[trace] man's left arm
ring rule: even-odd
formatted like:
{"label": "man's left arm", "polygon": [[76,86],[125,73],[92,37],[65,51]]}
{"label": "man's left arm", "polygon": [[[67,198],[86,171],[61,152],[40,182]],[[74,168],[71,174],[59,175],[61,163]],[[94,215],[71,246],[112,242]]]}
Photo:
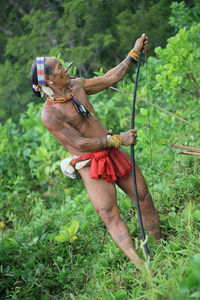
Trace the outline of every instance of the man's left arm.
{"label": "man's left arm", "polygon": [[[129,57],[127,56],[121,63],[112,69],[108,71],[105,75],[96,77],[89,79],[84,79],[83,82],[83,86],[86,93],[87,94],[94,94],[103,90],[107,88],[120,81],[125,75],[129,69],[132,64],[132,63]],[[137,39],[133,49],[133,51],[136,55],[136,56],[140,54],[141,51],[145,51],[148,47],[148,37],[144,34],[139,38]]]}

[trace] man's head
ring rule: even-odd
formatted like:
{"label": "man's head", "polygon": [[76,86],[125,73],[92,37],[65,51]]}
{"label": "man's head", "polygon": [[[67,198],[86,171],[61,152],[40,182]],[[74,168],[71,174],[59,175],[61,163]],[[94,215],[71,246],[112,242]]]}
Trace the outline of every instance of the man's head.
{"label": "man's head", "polygon": [[[60,61],[54,58],[50,57],[44,57],[44,78],[46,85],[52,89],[57,88],[61,88],[65,87],[69,85],[71,81],[71,79],[67,71],[62,65]],[[36,60],[35,60],[31,68],[30,74],[30,78],[32,83],[32,85],[38,85],[37,65]],[[33,90],[36,96],[41,97],[40,92],[36,92],[33,88]]]}

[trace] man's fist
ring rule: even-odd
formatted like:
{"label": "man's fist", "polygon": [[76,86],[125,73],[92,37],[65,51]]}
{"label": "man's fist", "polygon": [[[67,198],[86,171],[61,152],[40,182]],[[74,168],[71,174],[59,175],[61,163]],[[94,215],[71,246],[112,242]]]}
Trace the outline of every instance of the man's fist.
{"label": "man's fist", "polygon": [[137,131],[136,129],[132,129],[128,131],[123,133],[120,135],[121,139],[122,145],[127,146],[131,145],[135,145],[137,142]]}
{"label": "man's fist", "polygon": [[144,33],[143,33],[140,38],[139,37],[136,41],[133,49],[136,53],[137,54],[139,55],[141,51],[144,52],[148,49],[149,42],[148,41],[148,36]]}

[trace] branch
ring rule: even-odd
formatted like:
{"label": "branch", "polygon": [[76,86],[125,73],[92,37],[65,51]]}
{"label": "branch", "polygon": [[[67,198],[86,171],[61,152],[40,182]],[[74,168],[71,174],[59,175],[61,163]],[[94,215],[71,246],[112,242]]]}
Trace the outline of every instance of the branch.
{"label": "branch", "polygon": [[[179,116],[178,116],[171,112],[151,102],[144,98],[137,97],[138,100],[145,102],[152,106],[161,110],[168,114],[169,114],[175,118],[187,124],[192,127],[195,127],[190,122],[186,120]],[[115,90],[124,94],[126,94],[130,96],[133,96],[133,94],[131,94],[122,90],[118,89],[114,87],[110,87],[110,88]]]}
{"label": "branch", "polygon": [[183,146],[175,144],[173,144],[172,143],[171,148],[175,148],[179,149],[193,151],[191,152],[181,152],[177,154],[185,155],[200,156],[200,149],[196,148],[189,147],[187,146]]}
{"label": "branch", "polygon": [[186,155],[199,156],[200,156],[200,153],[192,152],[181,152],[177,154]]}
{"label": "branch", "polygon": [[200,153],[200,149],[196,148],[194,148],[187,146],[183,146],[175,144],[172,144],[171,147],[173,148],[187,150]]}

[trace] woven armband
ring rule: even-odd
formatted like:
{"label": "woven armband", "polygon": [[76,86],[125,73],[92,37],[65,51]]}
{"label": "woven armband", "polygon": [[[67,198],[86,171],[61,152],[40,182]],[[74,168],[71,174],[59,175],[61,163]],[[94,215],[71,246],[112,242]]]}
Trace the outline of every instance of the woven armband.
{"label": "woven armband", "polygon": [[121,138],[119,135],[114,135],[110,136],[112,135],[107,135],[107,142],[108,148],[110,148],[114,147],[118,148],[120,147],[122,143]]}
{"label": "woven armband", "polygon": [[132,62],[134,63],[138,63],[137,62],[139,59],[139,55],[132,49],[128,54],[127,58]]}

